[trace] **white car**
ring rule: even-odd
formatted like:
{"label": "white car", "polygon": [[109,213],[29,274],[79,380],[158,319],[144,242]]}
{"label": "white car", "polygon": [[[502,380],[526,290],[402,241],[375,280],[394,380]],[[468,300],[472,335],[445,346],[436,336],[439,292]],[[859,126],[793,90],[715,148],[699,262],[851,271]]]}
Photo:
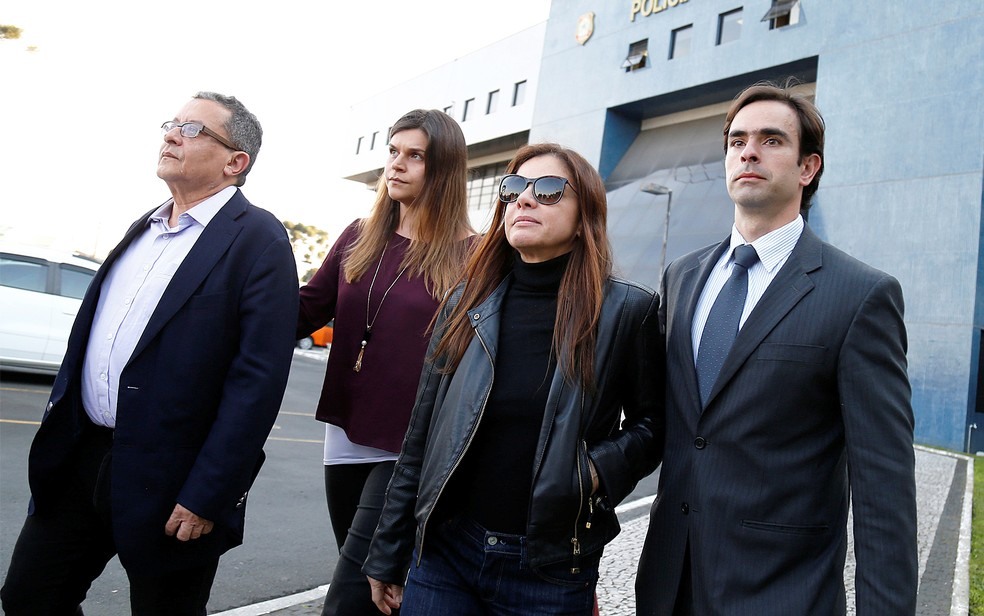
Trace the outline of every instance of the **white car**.
{"label": "white car", "polygon": [[56,374],[66,351],[69,334],[84,295],[99,266],[98,262],[77,256],[61,255],[52,250],[0,243],[0,369],[45,374]]}

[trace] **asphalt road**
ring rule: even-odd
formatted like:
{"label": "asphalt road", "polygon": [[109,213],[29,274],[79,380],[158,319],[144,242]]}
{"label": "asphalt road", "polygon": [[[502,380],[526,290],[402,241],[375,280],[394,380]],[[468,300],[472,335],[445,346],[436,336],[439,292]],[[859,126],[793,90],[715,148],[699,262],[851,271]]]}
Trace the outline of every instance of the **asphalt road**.
{"label": "asphalt road", "polygon": [[[323,424],[312,419],[325,369],[324,350],[295,353],[287,391],[277,422],[265,447],[267,459],[249,496],[245,543],[222,557],[208,606],[211,613],[317,587],[328,582],[338,554],[326,512],[323,478]],[[27,454],[54,379],[0,372],[0,580],[5,579],[10,556],[28,508]],[[130,615],[127,577],[115,558],[91,588],[83,607],[87,614],[105,616],[126,616]]]}

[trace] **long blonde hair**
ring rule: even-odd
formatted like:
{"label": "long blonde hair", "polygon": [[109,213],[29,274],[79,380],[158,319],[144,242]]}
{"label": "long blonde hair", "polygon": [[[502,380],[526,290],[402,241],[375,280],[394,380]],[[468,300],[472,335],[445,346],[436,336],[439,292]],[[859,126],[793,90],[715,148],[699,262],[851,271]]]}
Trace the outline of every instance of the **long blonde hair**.
{"label": "long blonde hair", "polygon": [[[467,148],[460,126],[443,111],[418,109],[408,112],[393,125],[390,136],[405,130],[420,129],[428,136],[428,143],[425,155],[425,172],[423,188],[413,203],[412,231],[413,239],[403,261],[410,276],[423,276],[431,295],[438,300],[460,279],[470,245],[461,238],[474,234],[467,213]],[[345,278],[348,283],[356,282],[375,264],[400,222],[400,204],[389,196],[384,175],[377,182],[375,202],[369,216],[361,221],[359,237],[346,254],[343,264]]]}

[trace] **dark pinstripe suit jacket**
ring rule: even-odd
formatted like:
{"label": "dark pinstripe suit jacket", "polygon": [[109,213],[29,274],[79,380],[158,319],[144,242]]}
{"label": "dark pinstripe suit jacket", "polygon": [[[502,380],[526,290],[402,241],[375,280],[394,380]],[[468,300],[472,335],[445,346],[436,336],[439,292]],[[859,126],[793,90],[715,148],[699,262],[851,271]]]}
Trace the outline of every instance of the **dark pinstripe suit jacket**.
{"label": "dark pinstripe suit jacket", "polygon": [[685,256],[670,265],[664,277],[660,315],[667,344],[667,419],[665,457],[636,584],[638,614],[671,614],[689,541],[696,615],[827,615],[845,613],[844,569],[849,501],[853,499],[856,560],[857,614],[914,614],[917,582],[916,518],[911,393],[906,370],[906,339],[901,288],[895,279],[822,242],[807,226],[789,258],[743,325],[705,408],[700,405],[690,327],[701,290],[728,241]]}

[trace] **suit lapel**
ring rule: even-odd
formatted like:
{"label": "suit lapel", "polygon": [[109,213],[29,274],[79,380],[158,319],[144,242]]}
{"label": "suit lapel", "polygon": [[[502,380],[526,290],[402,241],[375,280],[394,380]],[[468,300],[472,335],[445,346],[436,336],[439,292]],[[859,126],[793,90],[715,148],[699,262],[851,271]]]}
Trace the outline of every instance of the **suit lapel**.
{"label": "suit lapel", "polygon": [[206,278],[240,232],[243,227],[236,219],[245,212],[248,203],[238,190],[226,205],[222,207],[208,224],[190,251],[176,271],[160,300],[131,356],[131,361],[140,354],[161,330],[164,326],[186,303],[191,296]]}
{"label": "suit lapel", "polygon": [[822,266],[822,243],[808,227],[804,227],[802,234],[790,256],[748,317],[738,334],[709,397],[708,404],[730,380],[772,330],[815,286],[809,274]]}

